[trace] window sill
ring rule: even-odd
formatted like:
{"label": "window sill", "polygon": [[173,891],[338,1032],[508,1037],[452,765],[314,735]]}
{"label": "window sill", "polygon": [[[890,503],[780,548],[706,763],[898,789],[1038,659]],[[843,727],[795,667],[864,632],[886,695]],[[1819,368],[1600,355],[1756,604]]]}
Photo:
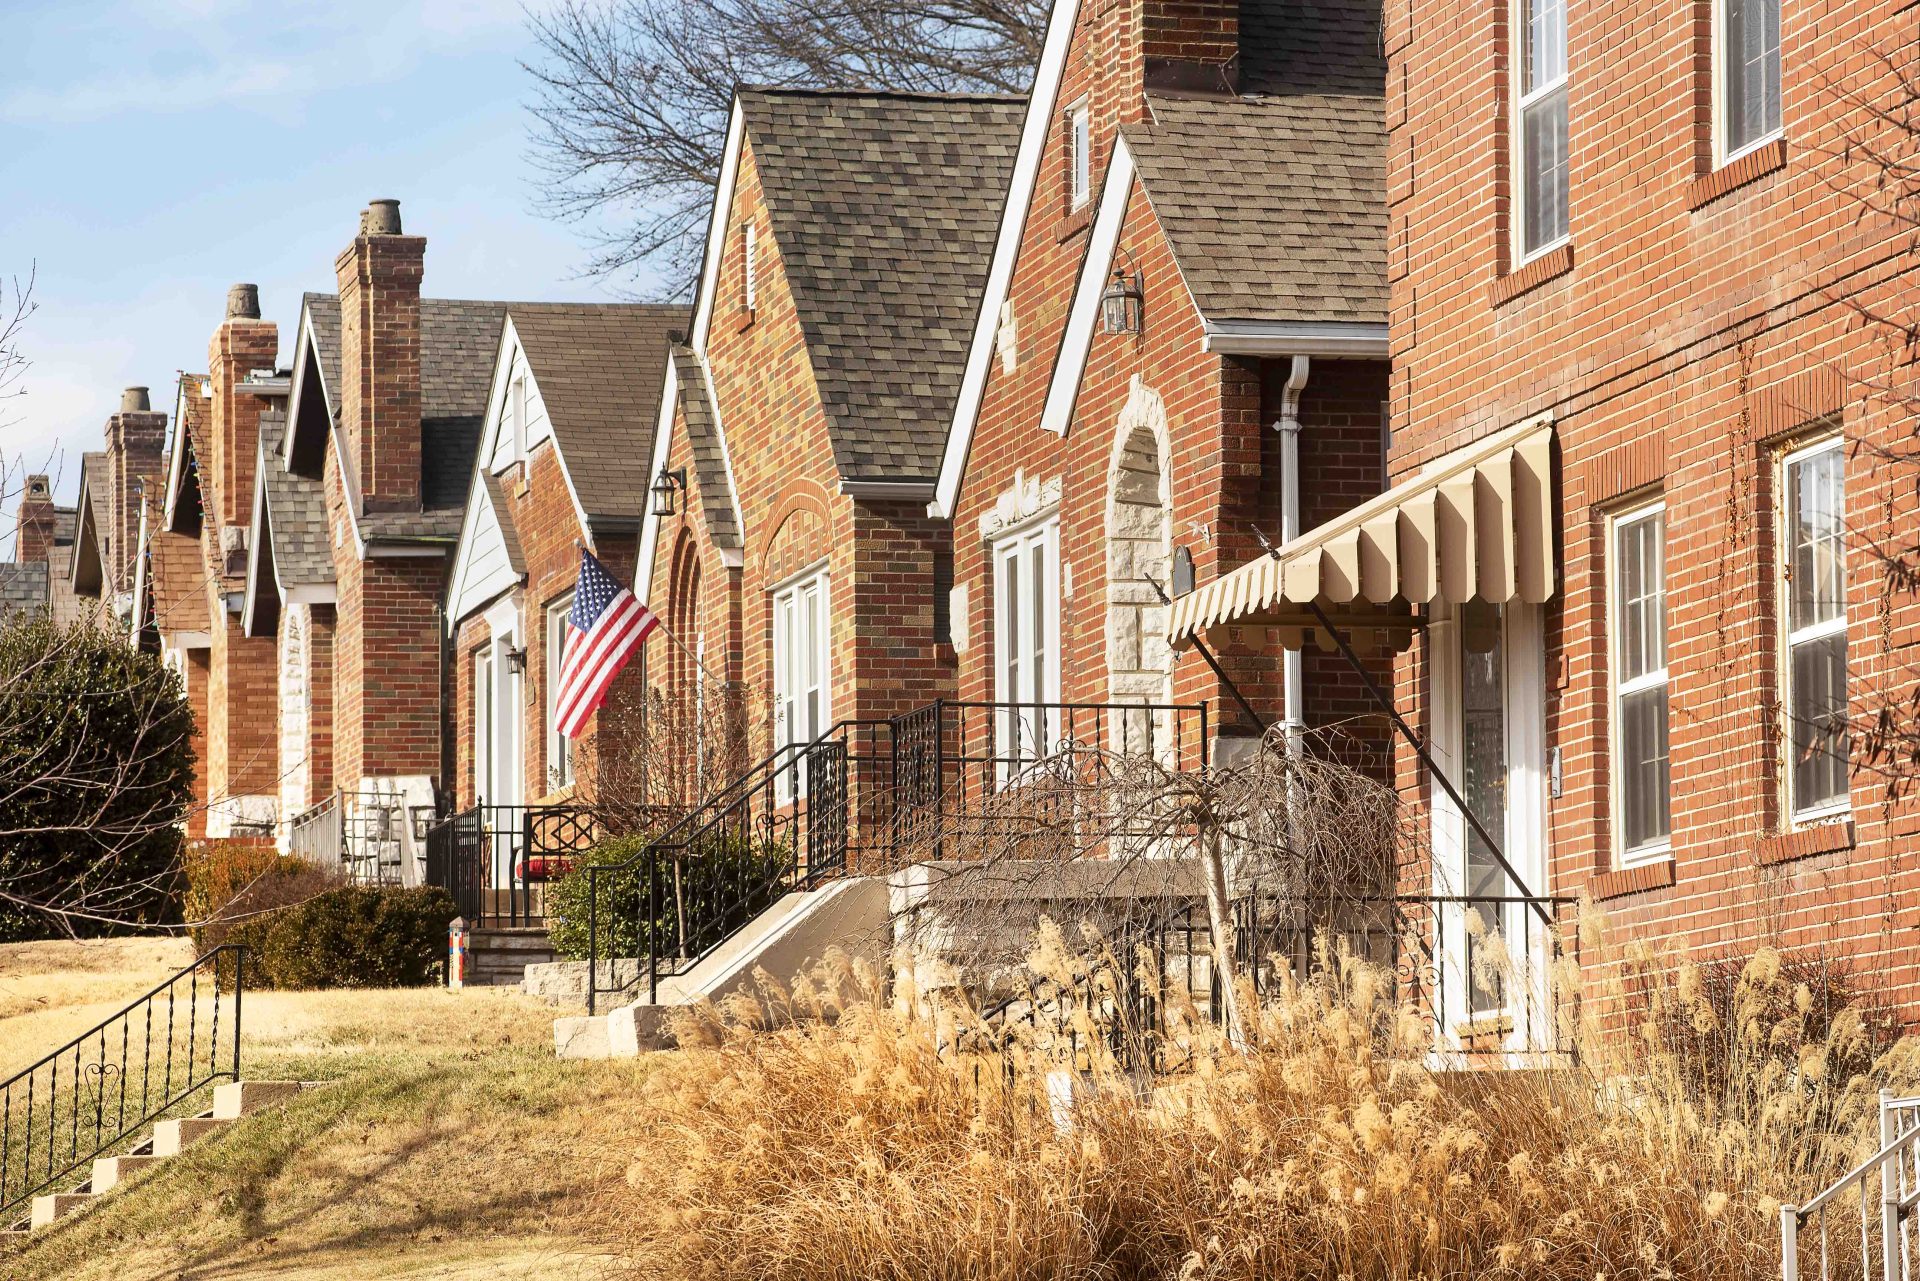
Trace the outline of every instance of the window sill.
{"label": "window sill", "polygon": [[1574,265],[1573,245],[1570,240],[1535,257],[1513,271],[1496,278],[1490,288],[1491,304],[1496,308],[1537,287],[1570,271]]}
{"label": "window sill", "polygon": [[1820,855],[1851,849],[1855,844],[1855,828],[1851,819],[1818,823],[1761,839],[1756,846],[1757,858],[1762,865],[1772,866]]}
{"label": "window sill", "polygon": [[1667,854],[1643,864],[1598,874],[1593,878],[1589,888],[1595,900],[1604,900],[1671,886],[1676,883],[1675,863],[1671,855]]}
{"label": "window sill", "polygon": [[1686,199],[1689,211],[1695,211],[1737,189],[1785,166],[1787,157],[1785,137],[1778,137],[1746,152],[1709,173],[1696,178],[1689,186]]}
{"label": "window sill", "polygon": [[1070,208],[1065,215],[1057,235],[1057,242],[1064,242],[1089,229],[1092,221],[1090,204],[1083,204],[1076,208]]}

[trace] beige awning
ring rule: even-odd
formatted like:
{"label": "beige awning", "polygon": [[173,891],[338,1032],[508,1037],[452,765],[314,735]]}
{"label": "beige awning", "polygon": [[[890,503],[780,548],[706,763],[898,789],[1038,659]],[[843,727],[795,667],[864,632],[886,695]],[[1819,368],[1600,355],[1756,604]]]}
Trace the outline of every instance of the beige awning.
{"label": "beige awning", "polygon": [[1170,634],[1176,645],[1213,626],[1241,623],[1313,624],[1304,607],[1316,601],[1331,615],[1378,619],[1378,606],[1470,600],[1544,602],[1554,594],[1552,423],[1534,419],[1447,454],[1374,499],[1173,601]]}

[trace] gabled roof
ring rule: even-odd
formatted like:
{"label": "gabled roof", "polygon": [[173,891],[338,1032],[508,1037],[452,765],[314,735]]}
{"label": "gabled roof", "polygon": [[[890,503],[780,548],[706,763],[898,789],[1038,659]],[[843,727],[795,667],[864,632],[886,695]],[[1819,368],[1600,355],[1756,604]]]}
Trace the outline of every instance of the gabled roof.
{"label": "gabled roof", "polygon": [[50,565],[41,561],[0,563],[0,620],[17,613],[27,613],[50,609]]}
{"label": "gabled roof", "polygon": [[[504,302],[423,298],[421,304],[422,512],[353,513],[362,540],[452,544],[458,537],[485,412],[501,327],[509,305]],[[320,372],[326,403],[337,410],[342,384],[339,299],[334,294],[309,293],[303,296],[302,350],[296,350],[294,395],[290,399],[293,423],[282,453],[289,459],[317,456],[335,426],[301,410],[307,342]],[[358,477],[349,477],[349,491],[358,494]]]}
{"label": "gabled roof", "polygon": [[1199,311],[1205,319],[1383,324],[1387,322],[1384,61],[1380,51],[1379,6],[1348,0],[1242,0],[1241,97],[1228,99],[1149,97],[1150,120],[1123,127],[1143,185]]}
{"label": "gabled roof", "polygon": [[936,473],[1013,161],[1025,99],[1016,97],[747,89],[739,95],[769,215],[827,417],[835,456],[843,481],[929,481]]}
{"label": "gabled roof", "polygon": [[178,633],[206,633],[210,628],[204,559],[198,541],[186,535],[158,531],[150,533],[147,547],[148,579],[154,623],[163,636]]}
{"label": "gabled roof", "polygon": [[329,540],[323,481],[288,470],[284,460],[284,441],[288,427],[286,411],[277,403],[261,411],[251,520],[254,533],[249,545],[242,619],[247,635],[270,635],[277,624],[279,606],[283,600],[325,602],[334,599],[335,573]]}
{"label": "gabled roof", "polygon": [[704,361],[683,343],[674,346],[674,366],[680,404],[687,429],[689,450],[695,463],[693,480],[698,485],[709,537],[718,548],[740,549],[743,545],[739,520],[714,410],[710,382]]}
{"label": "gabled roof", "polygon": [[683,304],[515,304],[509,310],[512,324],[545,406],[568,477],[587,520],[636,522],[644,515],[651,478],[648,469],[670,334],[686,330],[690,312]]}
{"label": "gabled roof", "polygon": [[182,373],[178,381],[174,414],[168,444],[166,493],[159,525],[168,531],[198,537],[203,519],[204,497],[200,487],[197,459],[203,456],[208,405],[202,393],[207,375]]}
{"label": "gabled roof", "polygon": [[67,577],[74,593],[96,597],[119,590],[119,585],[114,583],[102,547],[103,532],[111,528],[110,503],[111,486],[107,456],[100,452],[88,452],[81,455],[81,479],[74,549]]}

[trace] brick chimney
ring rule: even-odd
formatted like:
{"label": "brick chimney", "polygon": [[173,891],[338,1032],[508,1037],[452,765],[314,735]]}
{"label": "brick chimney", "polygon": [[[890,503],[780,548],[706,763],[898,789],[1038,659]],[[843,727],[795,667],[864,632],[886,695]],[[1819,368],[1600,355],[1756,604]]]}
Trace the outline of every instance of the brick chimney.
{"label": "brick chimney", "polygon": [[1239,0],[1137,0],[1144,88],[1154,93],[1231,94],[1237,89],[1239,64]]}
{"label": "brick chimney", "polygon": [[142,485],[150,494],[160,493],[167,414],[153,411],[147,387],[131,387],[123,391],[120,410],[109,418],[105,435],[109,492],[106,497],[111,527],[96,533],[107,541],[102,553],[106,576],[114,591],[131,589]]}
{"label": "brick chimney", "polygon": [[49,477],[43,474],[28,475],[20,500],[17,519],[14,561],[21,564],[50,561],[56,534],[57,521]]}
{"label": "brick chimney", "polygon": [[250,522],[262,398],[237,392],[237,385],[255,370],[273,370],[278,350],[277,325],[262,320],[258,289],[254,284],[236,284],[228,292],[225,317],[209,344],[209,376],[211,387],[211,418],[207,459],[203,459],[202,485],[205,508],[218,527],[244,528]]}
{"label": "brick chimney", "polygon": [[363,508],[368,511],[418,511],[421,506],[421,355],[420,300],[426,238],[403,235],[398,200],[373,200],[362,214],[359,233],[336,260],[341,320],[342,430],[360,490]]}

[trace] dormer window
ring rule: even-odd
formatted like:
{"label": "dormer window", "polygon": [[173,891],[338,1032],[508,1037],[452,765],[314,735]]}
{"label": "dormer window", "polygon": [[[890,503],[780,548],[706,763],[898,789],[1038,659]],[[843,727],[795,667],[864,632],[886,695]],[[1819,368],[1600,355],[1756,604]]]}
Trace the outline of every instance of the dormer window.
{"label": "dormer window", "polygon": [[757,238],[754,224],[750,222],[741,225],[743,276],[742,307],[751,313],[757,306]]}
{"label": "dormer window", "polygon": [[1068,108],[1065,112],[1069,206],[1074,211],[1084,206],[1090,197],[1091,173],[1091,150],[1088,102],[1083,99]]}

